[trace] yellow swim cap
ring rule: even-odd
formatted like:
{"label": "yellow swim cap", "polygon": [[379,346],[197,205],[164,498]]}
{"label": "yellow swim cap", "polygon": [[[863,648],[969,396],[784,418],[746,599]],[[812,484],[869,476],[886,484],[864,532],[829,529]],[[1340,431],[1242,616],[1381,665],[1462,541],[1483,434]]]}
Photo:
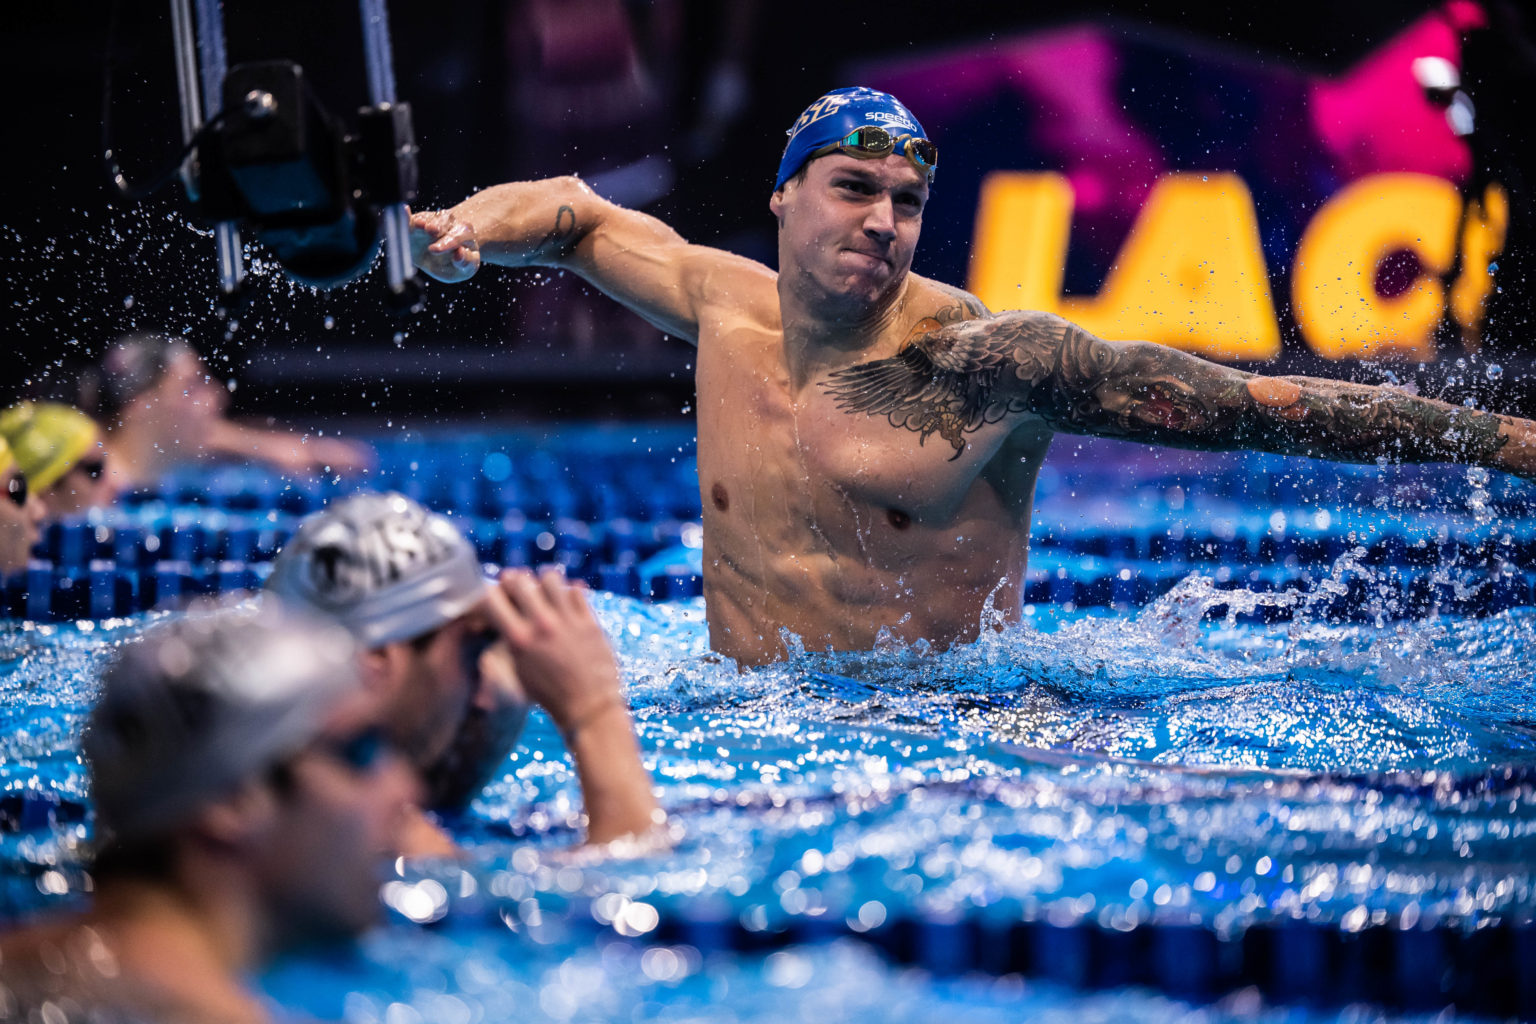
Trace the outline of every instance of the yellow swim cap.
{"label": "yellow swim cap", "polygon": [[8,441],[12,457],[26,476],[31,487],[39,491],[45,490],[66,474],[97,443],[98,427],[88,416],[69,406],[57,403],[40,403],[22,402],[0,413],[0,435]]}
{"label": "yellow swim cap", "polygon": [[12,454],[8,443],[3,436],[0,436],[0,474],[8,472],[14,464],[15,460]]}

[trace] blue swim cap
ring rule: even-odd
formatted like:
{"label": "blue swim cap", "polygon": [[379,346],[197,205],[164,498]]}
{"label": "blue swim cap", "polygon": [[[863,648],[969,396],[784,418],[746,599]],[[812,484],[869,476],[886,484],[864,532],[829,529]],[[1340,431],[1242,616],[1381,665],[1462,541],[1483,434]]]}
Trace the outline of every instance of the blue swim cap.
{"label": "blue swim cap", "polygon": [[909,135],[926,139],[925,131],[912,113],[891,94],[866,87],[850,87],[831,91],[810,104],[787,133],[789,138],[780,163],[774,188],[775,192],[804,165],[815,150],[840,141],[857,128],[873,125],[884,128],[893,135]]}

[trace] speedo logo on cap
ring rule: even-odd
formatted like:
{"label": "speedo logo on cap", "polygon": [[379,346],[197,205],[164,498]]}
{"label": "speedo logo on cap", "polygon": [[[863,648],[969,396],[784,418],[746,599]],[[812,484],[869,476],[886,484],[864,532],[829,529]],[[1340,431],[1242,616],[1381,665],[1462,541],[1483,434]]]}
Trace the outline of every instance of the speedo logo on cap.
{"label": "speedo logo on cap", "polygon": [[313,593],[329,604],[343,607],[408,578],[421,575],[453,559],[456,551],[450,541],[434,532],[428,515],[414,508],[404,511],[391,511],[377,519],[364,523],[335,524],[316,538],[307,560],[308,583]]}
{"label": "speedo logo on cap", "polygon": [[[904,129],[906,134],[917,134],[918,130],[914,121],[900,111],[876,111],[870,113],[866,119],[872,123],[885,128],[899,128]],[[903,134],[898,132],[892,132],[893,135]]]}

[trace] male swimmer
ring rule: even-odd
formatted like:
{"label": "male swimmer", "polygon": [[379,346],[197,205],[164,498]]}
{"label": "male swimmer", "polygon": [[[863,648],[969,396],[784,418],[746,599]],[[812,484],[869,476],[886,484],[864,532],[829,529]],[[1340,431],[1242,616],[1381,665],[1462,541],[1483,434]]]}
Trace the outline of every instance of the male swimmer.
{"label": "male swimmer", "polygon": [[104,425],[119,492],[153,480],[175,466],[207,457],[235,458],[264,463],[282,472],[352,471],[373,465],[374,455],[366,445],[330,437],[302,437],[291,432],[243,425],[225,418],[229,392],[212,378],[194,349],[184,341],[143,332],[119,339],[96,365],[80,374],[80,403]]}
{"label": "male swimmer", "polygon": [[[576,766],[588,819],[586,842],[594,846],[627,837],[651,837],[663,819],[641,759],[613,654],[580,589],[553,573],[504,572],[498,582],[486,581],[472,546],[447,519],[398,494],[356,494],[308,517],[278,556],[266,587],[290,605],[339,620],[361,644],[364,678],[385,704],[384,721],[392,737],[431,786],[430,809],[453,809],[468,803],[512,750],[532,699],[544,708],[562,734]],[[454,853],[448,835],[418,812],[418,825],[402,852],[418,854]]]}
{"label": "male swimmer", "polygon": [[0,435],[0,482],[4,487],[4,494],[0,496],[0,573],[9,573],[25,568],[32,549],[39,539],[42,525],[47,516],[46,505],[31,487],[27,478],[18,465],[5,438]]}
{"label": "male swimmer", "polygon": [[1253,449],[1348,461],[1457,461],[1536,476],[1536,423],[1443,404],[1392,389],[1300,377],[1264,377],[1233,370],[1154,343],[1104,341],[1051,313],[1020,311],[992,314],[971,294],[909,272],[938,155],[915,116],[891,95],[853,87],[819,97],[792,125],[768,207],[778,223],[778,271],[726,252],[690,244],[657,219],[607,202],[574,177],[495,185],[444,211],[413,213],[413,255],[422,270],[444,282],[467,280],[484,263],[571,269],[661,329],[697,345],[698,466],[704,511],[704,588],[711,644],[744,665],[781,658],[786,630],[812,649],[869,649],[883,628],[906,641],[952,642],[976,637],[988,601],[1010,621],[1020,617],[1035,478],[1054,432],[1090,434],[1208,450]]}
{"label": "male swimmer", "polygon": [[243,979],[266,961],[289,948],[352,936],[377,921],[379,872],[398,846],[397,833],[417,786],[405,764],[380,738],[375,701],[358,676],[355,643],[338,625],[286,615],[273,599],[256,608],[202,612],[150,630],[141,642],[125,645],[108,671],[82,741],[91,776],[99,840],[91,907],[75,917],[40,922],[0,938],[0,1017],[31,1021],[153,1021],[165,1024],[258,1024],[272,1017]]}
{"label": "male swimmer", "polygon": [[0,413],[0,436],[5,437],[30,489],[42,499],[49,517],[64,518],[113,503],[117,494],[109,469],[109,460],[101,442],[101,431],[90,417],[70,406],[49,402],[21,402]]}

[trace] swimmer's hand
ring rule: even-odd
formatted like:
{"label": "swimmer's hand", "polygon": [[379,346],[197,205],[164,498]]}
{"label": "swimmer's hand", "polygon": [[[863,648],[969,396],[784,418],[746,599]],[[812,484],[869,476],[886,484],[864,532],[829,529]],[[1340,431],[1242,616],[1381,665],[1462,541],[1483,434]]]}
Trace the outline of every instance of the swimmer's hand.
{"label": "swimmer's hand", "polygon": [[264,462],[282,473],[301,474],[329,472],[348,474],[374,468],[378,457],[370,445],[355,440],[266,429],[220,420],[210,426],[203,440],[204,449],[210,452],[248,460]]}
{"label": "swimmer's hand", "polygon": [[473,226],[456,218],[449,210],[410,212],[410,239],[413,262],[420,270],[439,281],[457,283],[472,277],[480,267],[481,257]]}
{"label": "swimmer's hand", "polygon": [[303,474],[328,472],[349,474],[372,468],[376,463],[376,456],[372,447],[363,443],[339,438],[296,436],[276,432],[271,441],[254,454],[284,473]]}
{"label": "swimmer's hand", "polygon": [[315,471],[328,471],[336,473],[354,473],[376,468],[377,456],[373,448],[365,443],[353,440],[329,437],[318,437],[310,440],[307,444],[308,468]]}
{"label": "swimmer's hand", "polygon": [[564,735],[570,733],[599,716],[617,710],[627,714],[616,663],[606,637],[586,601],[584,587],[569,582],[557,570],[545,570],[537,576],[526,570],[505,570],[499,578],[500,592],[507,600],[488,602],[487,610],[506,641],[516,667],[516,673],[527,696],[544,708]]}

